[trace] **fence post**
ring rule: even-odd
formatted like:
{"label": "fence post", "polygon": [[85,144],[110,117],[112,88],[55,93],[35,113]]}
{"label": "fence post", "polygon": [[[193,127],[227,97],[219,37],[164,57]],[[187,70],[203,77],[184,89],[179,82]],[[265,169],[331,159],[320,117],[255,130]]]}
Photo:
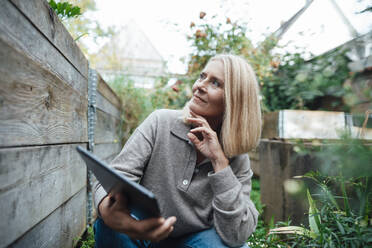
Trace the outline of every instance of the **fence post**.
{"label": "fence post", "polygon": [[[94,131],[96,123],[96,105],[97,87],[97,83],[98,79],[96,71],[90,68],[89,67],[88,86],[88,149],[93,153],[94,145]],[[92,183],[92,174],[89,169],[87,172],[87,225],[90,226],[92,219],[93,208]]]}

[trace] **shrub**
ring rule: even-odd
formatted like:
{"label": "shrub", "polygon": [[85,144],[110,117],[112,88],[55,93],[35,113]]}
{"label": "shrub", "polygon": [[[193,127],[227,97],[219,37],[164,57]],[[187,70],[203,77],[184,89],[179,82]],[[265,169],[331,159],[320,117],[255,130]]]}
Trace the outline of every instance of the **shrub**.
{"label": "shrub", "polygon": [[308,191],[308,199],[310,207],[309,212],[309,227],[287,227],[272,229],[271,234],[287,235],[287,243],[293,247],[372,247],[372,205],[371,201],[372,197],[372,166],[371,162],[372,154],[372,146],[359,140],[353,139],[345,135],[340,142],[334,143],[327,143],[322,146],[318,146],[316,151],[296,149],[302,153],[311,153],[318,159],[320,171],[307,173],[304,177],[310,178],[315,181],[317,186],[313,191],[312,197]]}

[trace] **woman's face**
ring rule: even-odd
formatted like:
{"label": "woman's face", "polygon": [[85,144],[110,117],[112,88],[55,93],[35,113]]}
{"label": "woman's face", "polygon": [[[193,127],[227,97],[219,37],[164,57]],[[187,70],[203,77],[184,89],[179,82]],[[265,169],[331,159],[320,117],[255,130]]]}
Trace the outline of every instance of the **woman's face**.
{"label": "woman's face", "polygon": [[191,111],[202,116],[206,118],[222,118],[225,109],[224,104],[224,71],[223,62],[216,60],[209,62],[201,73],[199,78],[194,84],[192,88],[193,96],[189,103],[189,107]]}

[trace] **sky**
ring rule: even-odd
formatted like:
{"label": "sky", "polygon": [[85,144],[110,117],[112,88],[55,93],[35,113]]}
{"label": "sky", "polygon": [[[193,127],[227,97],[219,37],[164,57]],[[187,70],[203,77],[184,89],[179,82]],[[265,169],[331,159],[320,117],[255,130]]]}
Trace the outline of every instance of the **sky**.
{"label": "sky", "polygon": [[[305,4],[306,0],[186,0],[96,0],[97,11],[93,13],[93,18],[99,22],[103,27],[114,26],[118,29],[123,26],[131,19],[135,21],[162,56],[168,63],[169,71],[175,73],[184,73],[187,67],[179,60],[191,52],[185,36],[190,32],[189,24],[193,21],[198,21],[200,11],[206,12],[208,16],[216,15],[224,21],[228,16],[232,21],[246,22],[250,31],[247,35],[253,42],[258,42],[263,39],[264,35],[274,31],[280,26],[281,22],[288,20]],[[333,7],[330,0],[315,0],[312,4],[283,37],[279,44],[286,45],[286,50],[294,51],[296,47],[304,47],[315,55],[317,55],[344,43],[352,38],[346,26]],[[365,5],[372,4],[372,0],[335,0],[359,34],[364,34],[372,30],[372,13],[355,15],[355,12],[362,10]],[[91,45],[93,51],[104,45],[103,42],[96,45]]]}

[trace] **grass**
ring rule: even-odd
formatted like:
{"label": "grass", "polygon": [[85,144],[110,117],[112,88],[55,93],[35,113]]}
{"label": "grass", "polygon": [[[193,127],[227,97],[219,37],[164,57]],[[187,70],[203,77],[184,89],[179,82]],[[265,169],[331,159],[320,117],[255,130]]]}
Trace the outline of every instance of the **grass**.
{"label": "grass", "polygon": [[94,248],[95,241],[94,238],[94,234],[93,227],[91,226],[89,226],[86,231],[83,235],[82,237],[78,238],[78,242],[77,243],[76,248]]}
{"label": "grass", "polygon": [[273,218],[269,224],[265,224],[263,218],[264,206],[261,202],[260,195],[260,183],[259,179],[253,178],[252,181],[251,199],[255,205],[259,213],[258,221],[256,229],[254,233],[248,238],[247,242],[250,248],[287,248],[288,246],[277,237],[279,236],[269,235],[268,236],[269,230],[277,226],[288,226],[290,222],[279,222],[274,224]]}

